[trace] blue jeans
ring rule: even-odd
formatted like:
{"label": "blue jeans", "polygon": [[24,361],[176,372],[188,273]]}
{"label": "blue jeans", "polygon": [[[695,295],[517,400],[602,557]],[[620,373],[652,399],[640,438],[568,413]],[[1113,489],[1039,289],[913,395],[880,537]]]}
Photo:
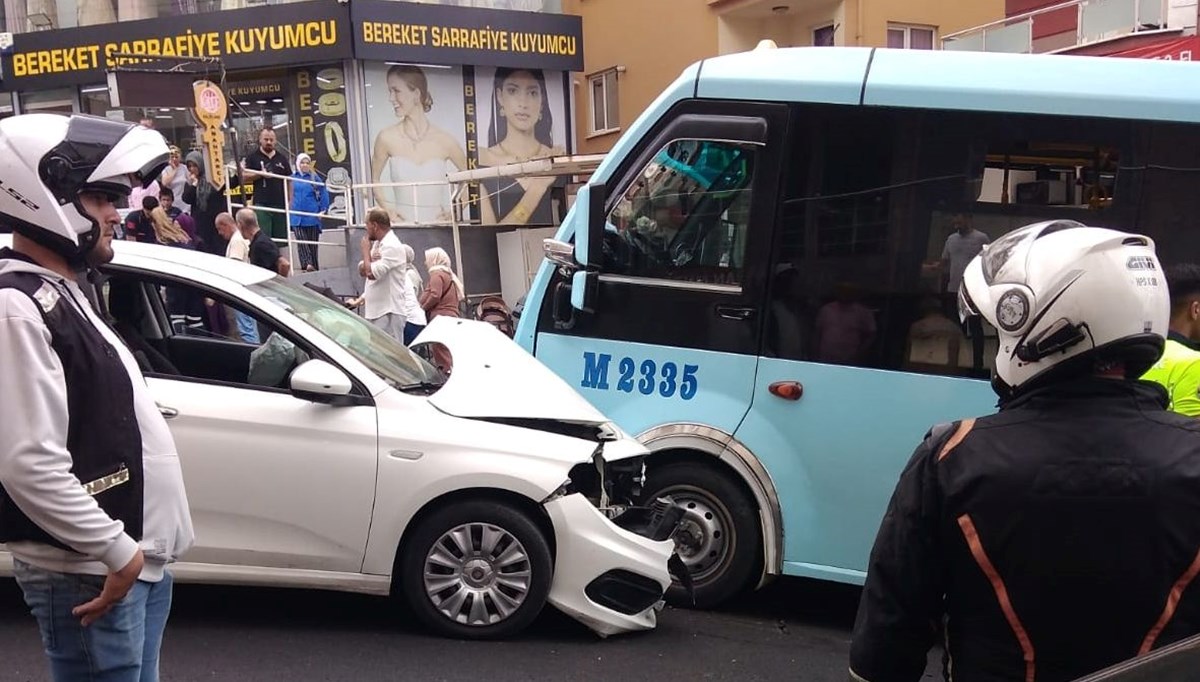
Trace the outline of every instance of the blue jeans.
{"label": "blue jeans", "polygon": [[54,682],[157,682],[159,678],[159,655],[164,629],[171,606],[173,581],[168,572],[159,583],[137,581],[123,600],[97,621],[85,628],[70,610],[100,595],[105,578],[101,576],[59,573],[45,570],[14,559],[14,573],[28,606],[38,623],[43,644]]}
{"label": "blue jeans", "polygon": [[425,329],[425,325],[418,325],[407,321],[404,328],[404,336],[403,341],[406,346],[411,345],[417,336]]}

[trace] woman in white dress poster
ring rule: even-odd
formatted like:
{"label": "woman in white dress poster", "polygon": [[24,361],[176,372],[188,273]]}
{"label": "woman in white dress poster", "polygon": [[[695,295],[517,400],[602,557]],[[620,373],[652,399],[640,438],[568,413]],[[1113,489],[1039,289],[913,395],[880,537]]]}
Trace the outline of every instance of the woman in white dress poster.
{"label": "woman in white dress poster", "polygon": [[444,183],[449,164],[460,170],[467,169],[467,159],[462,147],[450,133],[433,123],[428,115],[434,104],[426,75],[419,67],[408,65],[394,65],[387,72],[388,100],[399,121],[381,130],[375,137],[371,162],[373,182],[403,182],[440,181],[444,184],[374,188],[375,201],[388,211],[394,224],[449,222],[451,215],[449,189]]}

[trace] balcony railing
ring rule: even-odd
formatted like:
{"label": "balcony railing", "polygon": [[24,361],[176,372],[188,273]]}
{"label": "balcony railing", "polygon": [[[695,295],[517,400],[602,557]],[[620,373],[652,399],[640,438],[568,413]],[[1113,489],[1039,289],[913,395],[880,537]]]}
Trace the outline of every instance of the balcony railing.
{"label": "balcony railing", "polygon": [[1018,53],[1048,52],[1095,43],[1142,31],[1183,27],[1168,25],[1173,23],[1168,0],[1071,0],[943,36],[942,49]]}

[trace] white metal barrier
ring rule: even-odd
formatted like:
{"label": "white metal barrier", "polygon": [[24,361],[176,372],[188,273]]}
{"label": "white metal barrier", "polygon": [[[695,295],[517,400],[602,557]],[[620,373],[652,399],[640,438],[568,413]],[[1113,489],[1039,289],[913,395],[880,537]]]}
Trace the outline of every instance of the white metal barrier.
{"label": "white metal barrier", "polygon": [[[295,266],[298,261],[296,250],[297,244],[312,245],[314,249],[321,247],[322,241],[303,240],[296,237],[292,227],[292,216],[300,216],[335,220],[343,223],[343,227],[333,228],[322,228],[322,232],[329,230],[341,230],[347,236],[353,220],[352,186],[330,187],[326,181],[322,180],[317,181],[253,170],[254,175],[284,181],[284,205],[282,209],[234,201],[227,182],[225,197],[230,215],[236,214],[237,209],[246,208],[267,213],[284,214],[287,227],[286,237],[282,239],[272,236],[272,240],[286,246],[289,261]],[[325,188],[330,193],[330,207],[335,203],[333,197],[339,194],[343,196],[345,209],[343,214],[317,213],[293,210],[291,206],[293,189],[296,182]],[[251,183],[241,182],[243,186]]]}
{"label": "white metal barrier", "polygon": [[[472,204],[490,200],[490,195],[479,182],[482,177],[508,177],[516,184],[520,176],[578,174],[596,165],[600,157],[563,157],[572,163],[559,167],[552,159],[452,174],[445,180],[378,183],[349,183],[343,186],[329,186],[325,180],[317,181],[253,170],[254,175],[283,181],[285,187],[283,208],[265,207],[235,200],[226,186],[226,202],[231,214],[241,208],[284,215],[288,226],[286,238],[271,237],[275,241],[286,246],[288,257],[295,269],[297,262],[297,245],[330,246],[329,242],[299,239],[291,227],[292,216],[305,216],[338,221],[341,227],[323,228],[322,232],[339,231],[344,235],[341,245],[349,254],[351,230],[365,226],[365,220],[356,220],[355,199],[360,199],[364,206],[378,206],[390,212],[393,228],[450,228],[454,254],[454,269],[467,288],[466,258],[463,247],[462,230],[482,227],[479,221],[469,218]],[[293,186],[296,182],[312,185],[324,185],[330,193],[332,207],[335,195],[343,197],[345,209],[340,213],[311,213],[292,209]],[[471,298],[500,294],[500,292],[477,292]],[[424,219],[434,210],[437,214],[431,219]],[[403,213],[411,209],[413,220]],[[473,186],[476,190],[473,200],[470,190]],[[386,198],[389,193],[394,198],[390,201]]]}

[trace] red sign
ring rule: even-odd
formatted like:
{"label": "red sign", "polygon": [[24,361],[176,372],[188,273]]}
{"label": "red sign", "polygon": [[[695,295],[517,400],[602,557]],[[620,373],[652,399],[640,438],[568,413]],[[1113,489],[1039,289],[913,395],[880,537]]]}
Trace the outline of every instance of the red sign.
{"label": "red sign", "polygon": [[1200,60],[1200,36],[1189,36],[1151,44],[1109,54],[1106,56],[1184,61]]}

